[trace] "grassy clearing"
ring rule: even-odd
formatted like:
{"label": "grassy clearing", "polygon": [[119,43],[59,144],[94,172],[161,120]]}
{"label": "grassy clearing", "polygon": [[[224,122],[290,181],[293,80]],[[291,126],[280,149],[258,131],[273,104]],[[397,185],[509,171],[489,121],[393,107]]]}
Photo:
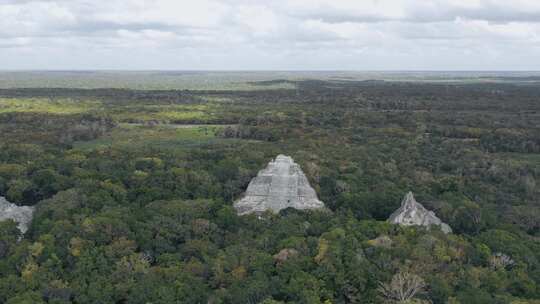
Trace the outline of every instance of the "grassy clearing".
{"label": "grassy clearing", "polygon": [[222,126],[215,125],[195,126],[183,128],[178,128],[171,126],[163,126],[151,127],[139,126],[128,124],[121,124],[107,135],[95,140],[75,143],[73,148],[83,150],[91,150],[110,147],[112,146],[133,149],[138,149],[147,147],[174,148],[190,147],[210,143],[217,139],[216,134],[221,130]]}
{"label": "grassy clearing", "polygon": [[521,165],[526,164],[524,165],[529,165],[533,167],[537,167],[540,168],[540,154],[532,153],[525,153],[509,152],[505,152],[503,153],[496,153],[492,154],[494,155],[499,159],[504,161],[508,161],[517,163]]}
{"label": "grassy clearing", "polygon": [[62,114],[75,114],[89,112],[98,110],[102,108],[102,103],[98,101],[92,101],[90,100],[84,101],[68,99],[54,99],[54,100],[42,98],[20,99],[4,98],[0,98],[0,113],[16,112],[21,113],[27,112],[28,113],[39,113]]}
{"label": "grassy clearing", "polygon": [[0,98],[0,113],[44,113],[61,115],[65,115],[85,113],[103,113],[109,115],[115,120],[121,122],[141,122],[155,120],[162,122],[174,122],[178,123],[195,121],[200,122],[206,122],[217,116],[219,109],[216,103],[200,104],[169,104],[165,105],[157,104],[138,104],[120,105],[91,100],[56,99],[40,98]]}
{"label": "grassy clearing", "polygon": [[198,104],[196,105],[142,105],[134,107],[122,107],[114,108],[111,112],[112,117],[120,122],[135,121],[148,121],[152,120],[177,122],[182,121],[209,121],[214,115],[212,110],[213,106],[211,105],[202,105]]}

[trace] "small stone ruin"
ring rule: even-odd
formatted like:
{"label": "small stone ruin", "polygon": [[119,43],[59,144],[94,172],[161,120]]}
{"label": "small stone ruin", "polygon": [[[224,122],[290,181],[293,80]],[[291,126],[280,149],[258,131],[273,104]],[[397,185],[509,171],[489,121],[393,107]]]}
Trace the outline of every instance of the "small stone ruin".
{"label": "small stone ruin", "polygon": [[401,207],[391,214],[388,220],[390,223],[406,226],[423,226],[428,227],[435,226],[439,226],[444,233],[452,233],[450,226],[440,220],[433,211],[429,211],[421,204],[416,201],[412,192],[408,192],[405,196],[401,203]]}
{"label": "small stone ruin", "polygon": [[34,208],[29,206],[18,206],[7,201],[4,197],[0,197],[0,221],[4,221],[10,219],[14,221],[18,224],[18,229],[24,234],[28,230],[28,226],[32,219]]}

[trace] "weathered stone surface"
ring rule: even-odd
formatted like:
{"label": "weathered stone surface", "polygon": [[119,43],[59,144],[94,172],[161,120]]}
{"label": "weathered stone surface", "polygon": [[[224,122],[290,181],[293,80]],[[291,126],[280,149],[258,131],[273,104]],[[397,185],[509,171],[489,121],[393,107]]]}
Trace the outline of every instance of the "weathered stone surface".
{"label": "weathered stone surface", "polygon": [[388,221],[392,223],[407,226],[413,226],[411,225],[431,227],[432,225],[439,226],[444,233],[450,233],[453,231],[448,224],[442,222],[433,212],[428,210],[422,205],[415,200],[412,192],[408,192],[401,203],[401,207],[394,212],[389,218]]}
{"label": "weathered stone surface", "polygon": [[296,257],[300,254],[299,253],[296,249],[290,248],[286,248],[281,250],[279,250],[281,251],[273,256],[277,263],[283,263],[289,259],[292,258]]}
{"label": "weathered stone surface", "polygon": [[389,236],[383,235],[380,236],[374,239],[368,241],[369,244],[375,247],[391,248],[389,247],[391,247],[393,243],[392,239]]}
{"label": "weathered stone surface", "polygon": [[18,223],[18,228],[23,234],[27,231],[29,223],[32,219],[34,208],[27,206],[18,206],[7,201],[4,197],[0,197],[0,221],[2,221],[10,219]]}
{"label": "weathered stone surface", "polygon": [[254,213],[261,213],[267,210],[272,211],[276,213],[283,209],[290,207],[297,209],[313,209],[324,208],[324,203],[318,199],[315,191],[310,185],[305,175],[302,171],[299,165],[295,163],[291,157],[282,155],[278,155],[275,160],[271,161],[266,168],[260,171],[256,177],[252,179],[246,191],[245,197],[235,203],[234,206],[239,215]]}
{"label": "weathered stone surface", "polygon": [[510,256],[500,252],[497,252],[490,257],[489,262],[490,266],[495,270],[509,268],[515,265],[515,262]]}

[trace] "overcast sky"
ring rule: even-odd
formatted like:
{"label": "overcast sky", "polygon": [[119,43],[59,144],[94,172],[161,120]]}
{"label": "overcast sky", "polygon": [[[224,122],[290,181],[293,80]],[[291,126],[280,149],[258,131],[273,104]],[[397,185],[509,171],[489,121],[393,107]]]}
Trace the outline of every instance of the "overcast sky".
{"label": "overcast sky", "polygon": [[157,69],[176,70],[471,70],[540,70],[540,0],[191,0],[0,0],[0,69],[110,69],[133,70]]}

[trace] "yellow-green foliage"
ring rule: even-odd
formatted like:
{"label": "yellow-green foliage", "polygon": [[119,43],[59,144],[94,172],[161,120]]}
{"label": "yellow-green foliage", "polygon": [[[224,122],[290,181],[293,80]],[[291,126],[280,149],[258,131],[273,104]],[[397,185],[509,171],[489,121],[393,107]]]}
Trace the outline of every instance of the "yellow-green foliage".
{"label": "yellow-green foliage", "polygon": [[317,263],[320,263],[324,258],[327,252],[329,247],[329,241],[323,238],[320,238],[319,240],[318,249],[318,253],[314,258]]}
{"label": "yellow-green foliage", "polygon": [[112,112],[112,117],[121,122],[124,121],[148,121],[152,120],[163,121],[200,120],[206,120],[212,117],[212,111],[213,106],[208,104],[202,105],[197,104],[195,105],[144,105],[127,108],[115,108]]}
{"label": "yellow-green foliage", "polygon": [[213,118],[220,109],[216,103],[201,104],[129,104],[128,106],[92,100],[59,99],[37,98],[0,98],[0,113],[45,113],[61,115],[77,114],[90,112],[95,113],[106,113],[116,120],[122,122],[133,121],[142,122],[154,120],[162,122],[167,122],[190,121],[194,120],[203,121]]}
{"label": "yellow-green foliage", "polygon": [[22,175],[26,174],[26,167],[22,165],[18,164],[0,164],[0,177],[11,178],[21,177]]}
{"label": "yellow-green foliage", "polygon": [[85,100],[61,99],[29,98],[30,99],[7,98],[0,98],[0,113],[19,112],[44,113],[59,114],[75,114],[88,112],[92,110],[97,110],[101,108],[102,104],[98,101]]}

